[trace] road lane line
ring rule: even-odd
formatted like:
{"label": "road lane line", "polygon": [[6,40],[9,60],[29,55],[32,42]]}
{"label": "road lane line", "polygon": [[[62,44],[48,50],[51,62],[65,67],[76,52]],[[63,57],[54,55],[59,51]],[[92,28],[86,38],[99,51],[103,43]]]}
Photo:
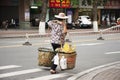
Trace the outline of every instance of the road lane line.
{"label": "road lane line", "polygon": [[15,68],[21,67],[22,66],[13,65],[10,65],[6,66],[0,66],[0,70],[6,69]]}
{"label": "road lane line", "polygon": [[34,78],[30,79],[25,79],[28,80],[49,80],[57,78],[65,77],[66,76],[70,76],[74,74],[66,73],[60,73],[62,74],[57,74],[49,75],[41,77]]}
{"label": "road lane line", "polygon": [[89,45],[87,46],[91,45],[95,45],[104,44],[102,43],[89,43],[87,44],[80,44],[83,45]]}
{"label": "road lane line", "polygon": [[12,72],[1,74],[0,73],[0,78],[3,78],[13,76],[25,74],[30,73],[39,72],[37,71],[42,71],[42,69],[36,69],[38,68],[34,69],[31,69],[19,71]]}
{"label": "road lane line", "polygon": [[108,52],[104,54],[120,54],[120,51],[117,51],[113,52]]}

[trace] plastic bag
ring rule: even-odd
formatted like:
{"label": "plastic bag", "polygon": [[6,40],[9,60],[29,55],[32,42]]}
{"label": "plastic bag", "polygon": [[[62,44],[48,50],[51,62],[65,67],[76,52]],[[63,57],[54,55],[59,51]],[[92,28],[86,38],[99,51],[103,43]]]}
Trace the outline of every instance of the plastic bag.
{"label": "plastic bag", "polygon": [[67,69],[67,60],[63,55],[60,60],[60,65],[61,69]]}
{"label": "plastic bag", "polygon": [[58,54],[56,54],[53,59],[54,63],[54,64],[59,65],[59,58]]}

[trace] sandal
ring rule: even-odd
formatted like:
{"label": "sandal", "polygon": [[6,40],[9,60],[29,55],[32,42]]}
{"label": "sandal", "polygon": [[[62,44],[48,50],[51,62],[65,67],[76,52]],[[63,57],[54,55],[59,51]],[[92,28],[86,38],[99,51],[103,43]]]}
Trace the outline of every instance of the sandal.
{"label": "sandal", "polygon": [[50,70],[51,75],[52,74],[56,74],[56,71],[54,70]]}

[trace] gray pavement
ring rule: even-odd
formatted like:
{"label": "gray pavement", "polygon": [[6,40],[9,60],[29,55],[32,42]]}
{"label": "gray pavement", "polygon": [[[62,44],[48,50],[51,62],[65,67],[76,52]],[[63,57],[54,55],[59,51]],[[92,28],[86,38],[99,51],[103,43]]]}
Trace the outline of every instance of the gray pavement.
{"label": "gray pavement", "polygon": [[0,38],[18,38],[25,37],[26,33],[31,34],[39,33],[37,32],[39,31],[35,29],[33,30],[28,30],[14,29],[10,29],[6,30],[0,30]]}
{"label": "gray pavement", "polygon": [[[77,74],[76,74],[73,76],[67,79],[68,80],[120,80],[120,61],[112,63],[105,65],[100,66],[84,71],[85,72],[81,72]],[[23,30],[15,29],[12,29],[8,30],[0,30],[0,38],[16,38],[25,37],[26,33],[31,34],[38,34],[38,29],[30,30]],[[81,32],[86,33],[84,32],[90,33],[94,30],[90,29],[84,29],[80,30],[82,29],[79,29],[75,30],[67,30],[70,32],[79,32],[83,33]],[[48,33],[48,31],[45,32]]]}
{"label": "gray pavement", "polygon": [[79,73],[67,79],[68,80],[120,80],[120,61],[116,62],[115,62],[108,64],[104,65],[93,68]]}

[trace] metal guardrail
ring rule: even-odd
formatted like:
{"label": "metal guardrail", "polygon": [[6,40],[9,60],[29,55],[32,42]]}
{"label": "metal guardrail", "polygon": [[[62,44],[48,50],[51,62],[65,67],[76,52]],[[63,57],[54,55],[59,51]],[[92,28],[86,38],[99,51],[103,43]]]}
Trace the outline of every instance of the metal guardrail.
{"label": "metal guardrail", "polygon": [[69,33],[70,37],[70,40],[73,41],[74,41],[74,38],[76,38],[76,42],[84,42],[88,41],[86,42],[90,41],[101,40],[105,40],[116,39],[120,39],[120,25],[115,25],[117,26],[113,26],[109,28],[104,29],[100,29],[98,32],[90,31],[92,30],[88,31],[81,31],[71,32]]}
{"label": "metal guardrail", "polygon": [[[88,39],[91,40],[105,40],[105,38],[110,37],[114,38],[113,37],[113,36],[119,38],[120,39],[120,25],[115,25],[117,26],[113,26],[109,28],[105,29],[102,30],[102,29],[97,32],[91,31],[84,31],[80,32],[76,31],[72,32],[68,32],[67,39],[71,40],[69,41],[74,41],[71,39],[73,39],[77,36],[76,40],[80,40],[78,42],[84,41],[88,41]],[[31,36],[39,36],[39,37],[43,36],[47,36],[47,38],[50,34],[49,33],[43,34],[35,33],[37,34],[30,34],[26,33],[25,38],[25,43],[22,45],[32,45],[29,41]],[[92,36],[88,38],[85,37],[88,36]],[[115,34],[118,33],[119,33],[119,34]]]}
{"label": "metal guardrail", "polygon": [[[100,36],[99,37],[97,40],[104,40],[105,37],[108,37],[113,36],[119,38],[120,38],[120,36],[115,34],[116,33],[120,33],[120,25],[115,25],[117,26],[113,26],[109,28],[105,29],[99,31]],[[113,34],[114,32],[114,36]],[[104,39],[103,37],[104,35]],[[111,34],[111,35],[110,36],[110,34]]]}
{"label": "metal guardrail", "polygon": [[49,33],[41,34],[38,33],[34,34],[30,34],[26,33],[25,38],[25,43],[22,44],[25,45],[33,45],[28,41],[30,41],[30,37],[33,36],[39,36],[40,37],[45,36],[49,36],[50,34]]}

